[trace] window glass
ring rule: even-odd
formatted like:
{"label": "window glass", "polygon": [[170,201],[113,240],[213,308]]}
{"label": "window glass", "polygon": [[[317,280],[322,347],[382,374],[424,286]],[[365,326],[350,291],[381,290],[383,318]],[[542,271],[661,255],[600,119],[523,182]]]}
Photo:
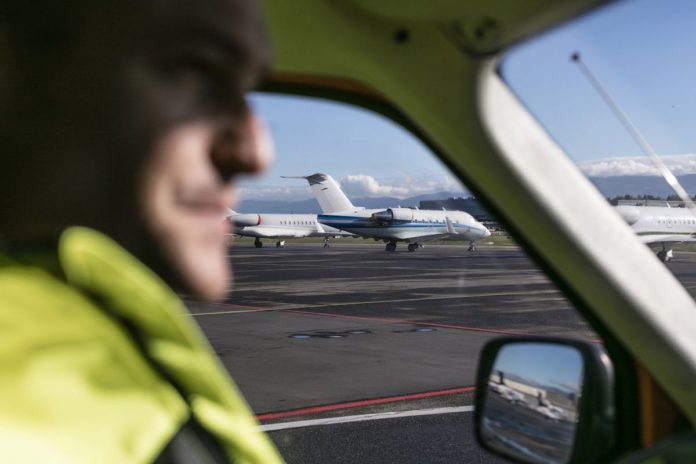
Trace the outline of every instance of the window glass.
{"label": "window glass", "polygon": [[[632,228],[678,278],[693,295],[696,290],[691,277],[694,258],[696,227],[691,206],[696,190],[696,132],[693,128],[696,112],[696,94],[692,78],[696,73],[696,55],[694,51],[696,3],[688,1],[635,0],[614,3],[508,51],[501,63],[500,72],[510,87],[566,153],[575,162]],[[665,171],[673,173],[684,190],[683,195],[666,181]]]}
{"label": "window glass", "polygon": [[[260,215],[260,226],[238,227],[230,253],[235,275],[234,292],[224,304],[212,305],[189,302],[192,312],[265,427],[289,463],[336,462],[469,462],[473,454],[490,463],[503,461],[477,448],[472,427],[473,388],[480,347],[489,339],[508,334],[569,335],[594,340],[598,338],[554,286],[513,241],[497,221],[419,140],[387,118],[357,107],[309,98],[259,94],[252,96],[253,105],[267,123],[276,142],[277,161],[264,176],[243,180],[240,189],[241,200],[232,210]],[[322,179],[314,174],[326,174],[335,180],[353,206],[369,210],[357,228],[320,235],[314,234],[315,216],[292,219],[291,215],[323,213],[305,176],[315,184]],[[390,229],[393,238],[416,237],[396,243],[396,251],[387,251],[390,239],[359,237],[368,229]],[[357,208],[320,215],[319,226],[326,227],[326,215],[340,217],[349,224]],[[474,230],[483,231],[472,247],[470,238]],[[292,225],[279,233],[278,220]]]}

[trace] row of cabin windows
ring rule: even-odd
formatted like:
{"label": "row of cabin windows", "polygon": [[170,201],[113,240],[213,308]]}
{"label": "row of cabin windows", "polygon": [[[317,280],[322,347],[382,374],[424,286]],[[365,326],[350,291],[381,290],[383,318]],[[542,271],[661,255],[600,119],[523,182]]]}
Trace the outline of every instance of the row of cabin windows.
{"label": "row of cabin windows", "polygon": [[[412,222],[419,223],[429,223],[446,224],[446,221],[434,221],[430,218],[428,219],[421,219],[423,220],[416,219]],[[458,224],[460,223],[459,220],[455,220],[451,222],[454,224]]]}
{"label": "row of cabin windows", "polygon": [[[317,223],[314,221],[280,221],[281,226],[282,225],[314,225]],[[433,222],[433,220],[432,219],[424,220],[426,219],[419,220],[417,219],[413,222],[420,223],[424,223]],[[460,224],[459,220],[454,220],[453,223],[456,224]],[[445,224],[446,222],[447,221],[443,221],[440,223]]]}
{"label": "row of cabin windows", "polygon": [[658,218],[658,223],[661,224],[692,224],[696,225],[696,219],[690,218],[668,218],[670,219],[662,218]]}
{"label": "row of cabin windows", "polygon": [[314,221],[280,221],[281,226],[282,225],[314,225],[317,223]]}

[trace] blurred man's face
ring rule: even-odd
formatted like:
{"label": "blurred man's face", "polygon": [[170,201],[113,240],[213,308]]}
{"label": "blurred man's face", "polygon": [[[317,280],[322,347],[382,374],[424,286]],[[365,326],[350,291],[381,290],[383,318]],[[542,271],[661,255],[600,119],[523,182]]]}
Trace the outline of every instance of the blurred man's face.
{"label": "blurred man's face", "polygon": [[31,2],[12,0],[7,6],[8,20],[0,21],[0,44],[8,48],[0,57],[0,126],[8,168],[0,173],[1,198],[14,207],[2,209],[0,231],[11,239],[42,242],[71,225],[85,225],[105,232],[155,271],[176,289],[209,300],[223,297],[231,277],[226,258],[226,209],[235,201],[231,183],[237,175],[259,172],[269,161],[268,145],[246,102],[244,94],[253,88],[268,64],[268,48],[256,0],[76,0],[69,2],[43,2],[39,15]]}
{"label": "blurred man's face", "polygon": [[186,25],[172,42],[167,41],[154,49],[144,62],[145,71],[139,72],[137,64],[133,68],[136,93],[152,91],[151,120],[167,120],[153,138],[140,180],[139,203],[147,231],[172,272],[181,289],[207,300],[216,300],[225,296],[231,280],[231,272],[227,256],[227,243],[231,230],[225,216],[235,202],[233,180],[238,174],[254,174],[265,168],[272,157],[269,139],[247,105],[244,94],[255,82],[259,57],[254,56],[256,44],[249,41],[263,36],[259,33],[244,37],[234,28],[239,19],[230,17],[229,26],[219,16],[226,11],[223,7],[218,13]]}
{"label": "blurred man's face", "polygon": [[224,121],[204,120],[181,125],[165,133],[158,139],[149,162],[146,166],[143,180],[142,201],[147,227],[174,269],[191,291],[200,297],[209,300],[221,299],[226,293],[231,279],[230,268],[227,257],[227,240],[230,233],[229,221],[224,220],[228,208],[235,203],[234,186],[222,177],[215,162],[216,154],[220,153],[229,158],[228,162],[235,164],[235,172],[253,173],[263,169],[271,158],[270,147],[264,132],[250,115],[247,120],[241,122],[249,138],[244,147],[237,144],[225,146],[231,142],[224,137],[228,129]]}

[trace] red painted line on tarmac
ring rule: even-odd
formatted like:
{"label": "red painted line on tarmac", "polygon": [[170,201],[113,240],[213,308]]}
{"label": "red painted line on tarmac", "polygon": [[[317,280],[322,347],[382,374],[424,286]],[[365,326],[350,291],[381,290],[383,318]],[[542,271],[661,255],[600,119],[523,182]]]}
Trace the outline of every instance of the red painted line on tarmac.
{"label": "red painted line on tarmac", "polygon": [[[316,316],[323,316],[346,319],[374,321],[395,324],[407,324],[427,327],[446,328],[466,331],[470,331],[499,334],[504,335],[539,336],[546,336],[543,334],[541,335],[532,333],[497,329],[446,324],[423,322],[396,319],[382,318],[366,316],[355,316],[332,313],[328,313],[288,309],[286,310],[280,310],[280,312],[286,312]],[[600,339],[589,338],[584,340],[592,343],[601,344],[604,342]],[[569,336],[566,338],[573,338],[575,337]]]}
{"label": "red painted line on tarmac", "polygon": [[471,392],[475,390],[475,386],[466,386],[457,388],[404,395],[363,400],[341,403],[306,408],[280,412],[275,412],[256,415],[259,421],[269,420],[292,417],[346,409],[350,409],[367,406],[434,397]]}
{"label": "red painted line on tarmac", "polygon": [[397,319],[383,318],[364,316],[354,316],[341,314],[320,312],[297,310],[287,309],[280,312],[285,312],[309,315],[330,317],[357,320],[364,320],[394,324],[405,324],[429,327],[444,328],[460,330],[472,331],[490,333],[509,335],[531,335],[523,332],[477,327],[435,323],[414,321]]}

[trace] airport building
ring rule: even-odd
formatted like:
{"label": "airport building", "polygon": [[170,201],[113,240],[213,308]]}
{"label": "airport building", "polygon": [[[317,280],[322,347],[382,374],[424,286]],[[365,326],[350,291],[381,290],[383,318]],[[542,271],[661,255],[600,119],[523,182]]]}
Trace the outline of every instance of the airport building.
{"label": "airport building", "polygon": [[661,200],[647,199],[619,199],[617,202],[618,205],[641,206],[653,206],[662,207],[683,208],[687,207],[683,201]]}
{"label": "airport building", "polygon": [[441,210],[443,207],[447,210],[455,210],[464,211],[472,215],[475,219],[479,220],[490,221],[492,219],[489,213],[480,205],[479,201],[472,197],[468,198],[456,197],[451,197],[451,198],[439,200],[426,200],[420,201],[419,209]]}
{"label": "airport building", "polygon": [[443,209],[455,211],[463,211],[468,213],[473,216],[476,220],[484,224],[490,231],[501,231],[502,229],[494,217],[492,217],[488,211],[484,209],[478,200],[472,197],[467,198],[459,197],[452,197],[447,199],[437,200],[422,200],[419,204],[420,209],[440,210]]}

